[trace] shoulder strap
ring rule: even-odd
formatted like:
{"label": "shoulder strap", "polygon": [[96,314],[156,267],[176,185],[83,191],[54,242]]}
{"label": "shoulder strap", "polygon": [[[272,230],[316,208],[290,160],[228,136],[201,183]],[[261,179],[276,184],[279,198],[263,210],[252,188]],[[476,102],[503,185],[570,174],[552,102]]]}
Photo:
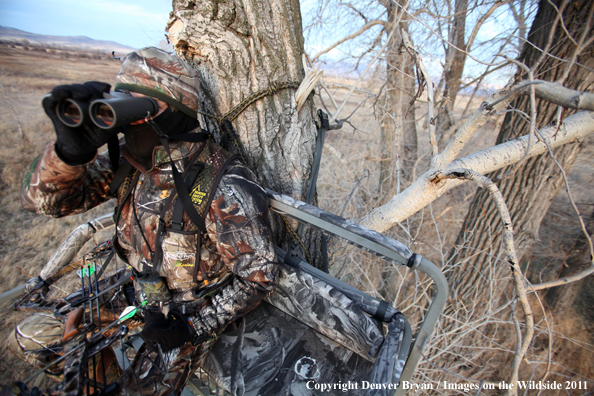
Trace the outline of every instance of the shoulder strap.
{"label": "shoulder strap", "polygon": [[193,206],[188,190],[181,175],[177,169],[171,157],[171,154],[169,146],[169,138],[179,137],[185,135],[197,135],[191,138],[200,141],[205,141],[209,135],[203,133],[185,134],[168,136],[162,133],[155,122],[151,119],[147,122],[149,122],[157,132],[160,140],[166,151],[169,156],[169,160],[171,167],[176,191],[178,196],[178,200],[181,200],[185,210],[193,223],[203,232],[206,230],[203,220]]}
{"label": "shoulder strap", "polygon": [[128,161],[124,159],[124,161],[117,169],[114,174],[114,176],[110,184],[110,191],[112,195],[115,194],[128,175],[135,167]]}
{"label": "shoulder strap", "polygon": [[[205,164],[199,161],[195,161],[191,166],[187,176],[185,180],[185,188],[189,191],[198,176],[200,171],[204,170]],[[183,200],[177,200],[174,209],[171,223],[171,227],[176,230],[181,231],[182,229],[182,221],[184,209]],[[203,221],[199,224],[195,223],[202,232],[206,230],[202,216],[201,218],[199,218]]]}
{"label": "shoulder strap", "polygon": [[[116,252],[121,259],[125,262],[127,262],[127,260],[122,253],[121,248],[117,239],[117,229],[120,216],[124,205],[130,195],[140,176],[140,172],[136,170],[136,168],[132,167],[132,171],[127,173],[122,179],[119,183],[120,187],[123,183],[123,190],[118,198],[119,200],[118,204],[114,212],[114,222],[116,231],[114,234],[113,242]],[[117,170],[122,169],[123,165]],[[119,186],[114,190],[117,191]]]}
{"label": "shoulder strap", "polygon": [[[216,178],[213,183],[208,200],[202,215],[203,220],[206,217],[215,194],[218,186],[223,176],[226,172],[227,168],[232,161],[236,159],[236,155],[231,155],[225,162],[221,168]],[[198,272],[198,268],[200,268],[206,280],[210,281],[207,271],[202,262],[200,253],[201,251],[201,234],[197,239],[197,245],[196,249],[195,262],[193,274],[193,281],[198,284],[197,276]]]}
{"label": "shoulder strap", "polygon": [[116,173],[119,167],[120,157],[120,149],[119,140],[116,133],[115,135],[111,137],[107,144],[108,144],[108,153],[112,167],[113,171]]}

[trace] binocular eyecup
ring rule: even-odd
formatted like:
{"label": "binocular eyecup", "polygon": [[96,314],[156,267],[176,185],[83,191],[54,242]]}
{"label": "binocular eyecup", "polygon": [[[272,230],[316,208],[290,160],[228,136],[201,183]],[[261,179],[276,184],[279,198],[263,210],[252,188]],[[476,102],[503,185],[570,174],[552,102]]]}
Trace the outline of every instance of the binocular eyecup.
{"label": "binocular eyecup", "polygon": [[91,103],[83,102],[72,99],[67,99],[59,103],[56,109],[58,117],[62,123],[70,127],[78,127],[90,121],[98,127],[102,129],[111,129],[116,128],[144,119],[148,115],[153,116],[157,114],[159,110],[158,102],[154,99],[149,97],[132,97],[129,93],[119,92],[114,92],[106,94],[106,98],[95,100]]}
{"label": "binocular eyecup", "polygon": [[72,127],[78,127],[83,125],[85,121],[89,120],[89,115],[88,110],[89,106],[88,103],[82,102],[72,99],[67,99],[57,104],[57,110],[56,108],[57,115],[61,122],[67,126]]}

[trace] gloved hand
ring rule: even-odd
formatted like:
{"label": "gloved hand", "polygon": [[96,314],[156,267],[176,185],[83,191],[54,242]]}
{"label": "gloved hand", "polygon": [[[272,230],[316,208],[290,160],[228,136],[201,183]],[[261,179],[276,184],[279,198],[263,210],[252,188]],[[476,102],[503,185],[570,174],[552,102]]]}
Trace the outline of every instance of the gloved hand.
{"label": "gloved hand", "polygon": [[38,276],[28,280],[25,284],[25,292],[27,293],[34,289],[36,289],[44,287],[48,290],[48,287],[44,280],[39,276]]}
{"label": "gloved hand", "polygon": [[148,343],[157,343],[161,345],[162,352],[165,353],[182,346],[189,342],[195,345],[204,341],[201,337],[197,337],[196,333],[191,325],[183,315],[175,312],[171,312],[167,319],[161,312],[149,310],[145,310],[145,324],[143,329],[140,334],[143,339]]}
{"label": "gloved hand", "polygon": [[56,150],[59,156],[68,163],[73,165],[86,163],[94,157],[98,148],[109,141],[111,137],[117,134],[117,131],[112,131],[104,130],[95,126],[90,120],[83,125],[75,128],[69,127],[62,123],[57,116],[56,107],[60,102],[66,99],[73,99],[81,102],[85,102],[89,103],[94,100],[103,98],[103,93],[109,92],[111,85],[102,82],[93,81],[82,84],[64,85],[55,87],[50,94],[43,98],[42,103],[45,112],[51,120],[57,135]]}

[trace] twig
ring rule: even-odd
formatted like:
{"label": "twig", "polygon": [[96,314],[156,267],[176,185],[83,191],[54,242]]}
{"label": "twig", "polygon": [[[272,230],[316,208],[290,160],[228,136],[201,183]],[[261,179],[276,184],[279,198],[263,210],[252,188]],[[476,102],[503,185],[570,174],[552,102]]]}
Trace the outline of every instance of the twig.
{"label": "twig", "polygon": [[[401,184],[401,166],[400,151],[402,146],[401,142],[402,128],[398,125],[397,118],[393,113],[392,118],[394,123],[395,131],[395,142],[396,148],[395,152],[396,156],[395,160],[396,164],[395,163],[396,177],[396,194],[400,194]],[[404,117],[400,117],[401,119]]]}
{"label": "twig", "polygon": [[479,380],[462,376],[462,375],[458,374],[439,366],[432,362],[421,352],[420,351],[421,356],[425,359],[425,361],[435,368],[440,371],[442,371],[455,377],[463,380],[469,382],[475,382],[479,383],[496,385],[497,384],[492,382],[481,380]]}
{"label": "twig", "polygon": [[[547,328],[548,339],[549,343],[548,342],[547,361],[547,367],[543,376],[540,381],[544,382],[550,372],[551,365],[552,361],[552,357],[553,339],[552,330],[546,315],[547,313],[543,305],[539,295],[535,293],[536,298],[540,306],[543,313],[543,317]],[[533,287],[527,282],[531,288]]]}
{"label": "twig", "polygon": [[349,195],[346,200],[342,210],[340,214],[341,218],[343,216],[346,209],[355,191],[360,185],[361,181],[370,175],[370,173],[368,169],[364,169],[363,175],[358,179],[356,180],[355,184],[351,190],[350,194]]}
{"label": "twig", "polygon": [[510,306],[510,311],[514,328],[516,332],[516,355],[518,355],[521,351],[522,334],[520,326],[520,324],[515,313],[515,311],[517,304],[517,298],[514,298]]}
{"label": "twig", "polygon": [[[329,90],[328,86],[326,85],[322,79],[320,79],[319,83],[320,87],[324,89],[328,95],[331,101],[335,108],[336,110],[338,107],[338,105],[335,100],[333,96]],[[321,89],[320,91],[320,97],[321,95]],[[328,113],[330,113],[329,110]]]}
{"label": "twig", "polygon": [[430,202],[429,206],[431,218],[435,228],[438,240],[440,247],[440,249],[439,249],[442,261],[442,267],[445,267],[446,262],[445,257],[443,253],[443,243],[440,234],[438,225],[434,216],[432,208],[432,204]]}
{"label": "twig", "polygon": [[323,99],[321,89],[322,89],[322,85],[320,84],[318,84],[318,95],[322,104],[322,105],[326,111],[326,113],[330,113],[330,112],[327,107]]}
{"label": "twig", "polygon": [[447,44],[456,50],[464,54],[471,59],[480,64],[488,66],[496,66],[500,65],[496,63],[488,63],[478,59],[472,55],[467,51],[465,51],[455,45],[450,41],[442,36],[441,34],[437,32],[426,23],[409,12],[406,8],[401,6],[397,2],[396,4],[400,7],[409,15],[411,19],[423,26],[441,40],[444,44]]}
{"label": "twig", "polygon": [[435,115],[433,83],[419,55],[413,47],[405,30],[401,30],[401,34],[406,50],[415,61],[422,74],[427,86],[428,106],[428,126],[432,149],[432,153],[434,160],[438,153],[438,148],[436,136],[436,129],[434,115]]}
{"label": "twig", "polygon": [[[558,17],[560,22],[563,30],[566,34],[572,43],[573,42],[576,47],[578,47],[577,43],[570,34],[566,27],[564,22],[563,19],[562,13],[557,7],[551,0],[547,0],[550,5],[554,8],[557,13],[557,19]],[[585,26],[589,26],[587,23]]]}
{"label": "twig", "polygon": [[24,275],[28,276],[30,278],[34,278],[36,277],[24,271],[20,268],[15,266],[16,269]]}
{"label": "twig", "polygon": [[377,25],[381,25],[387,28],[386,21],[380,20],[375,20],[367,23],[360,29],[356,32],[343,38],[343,39],[339,40],[333,44],[329,47],[321,51],[310,59],[313,61],[317,60],[321,55],[322,55],[330,51],[339,45],[347,41],[357,37],[372,27]]}

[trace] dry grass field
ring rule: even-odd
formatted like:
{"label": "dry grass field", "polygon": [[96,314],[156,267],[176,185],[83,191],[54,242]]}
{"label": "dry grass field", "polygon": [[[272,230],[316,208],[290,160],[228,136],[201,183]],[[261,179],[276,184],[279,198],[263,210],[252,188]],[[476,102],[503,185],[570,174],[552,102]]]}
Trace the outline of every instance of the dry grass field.
{"label": "dry grass field", "polygon": [[[0,46],[0,187],[0,293],[25,282],[29,276],[35,276],[58,246],[75,226],[114,209],[111,202],[86,214],[60,219],[48,219],[23,210],[19,198],[21,180],[30,163],[54,137],[53,129],[43,112],[40,102],[43,95],[57,85],[96,80],[112,83],[121,63],[108,58],[96,59],[69,54]],[[378,205],[379,157],[379,124],[369,103],[358,110],[351,120],[356,129],[346,124],[342,130],[328,131],[318,186],[320,208],[356,221]],[[476,188],[468,183],[448,194],[388,233],[438,265],[445,266],[445,260],[453,246]],[[332,270],[333,274],[373,295],[389,298],[392,303],[414,317],[416,308],[406,308],[430,289],[427,284],[397,268],[380,266],[377,259],[361,255],[351,255],[346,262],[337,264]],[[553,312],[551,325],[557,337],[553,347],[555,359],[560,365],[551,367],[551,372],[581,380],[593,379],[592,314],[588,320],[583,311],[592,310],[587,304],[581,307],[567,307]],[[528,267],[527,276],[533,280],[554,278],[562,268],[565,259],[579,233],[579,228],[563,194],[559,194],[543,223],[538,241],[523,263]],[[594,209],[594,146],[590,137],[569,176],[574,197],[586,218]],[[13,379],[24,377],[31,369],[11,355],[4,345],[0,345],[0,383],[5,384]],[[494,143],[501,119],[484,126],[468,151],[478,151]],[[414,170],[418,175],[426,170],[430,159],[430,147],[424,125],[419,122],[419,160]],[[6,337],[10,328],[27,314],[15,314],[5,306],[0,321],[0,344]],[[364,97],[357,93],[350,100],[342,114],[350,114]],[[330,88],[337,100],[345,97],[346,89]],[[326,79],[329,85],[349,82],[336,79]],[[474,99],[472,106],[478,106],[480,99]],[[542,344],[546,338],[536,340]]]}
{"label": "dry grass field", "polygon": [[[54,137],[53,127],[41,108],[41,97],[57,85],[97,80],[113,83],[121,62],[106,58],[100,59],[90,59],[87,53],[26,50],[22,47],[0,46],[0,55],[0,146],[0,293],[9,290],[25,282],[30,275],[36,276],[58,246],[74,228],[84,222],[110,211],[113,205],[108,203],[85,214],[59,219],[46,218],[22,209],[19,197],[20,186],[25,172],[32,161]],[[17,359],[6,349],[3,340],[0,349],[0,383],[5,384],[12,379],[20,378],[31,370]],[[6,339],[9,329],[25,317],[27,313],[16,314],[3,306],[0,322],[0,340]],[[24,140],[20,133],[19,123],[24,134]]]}

